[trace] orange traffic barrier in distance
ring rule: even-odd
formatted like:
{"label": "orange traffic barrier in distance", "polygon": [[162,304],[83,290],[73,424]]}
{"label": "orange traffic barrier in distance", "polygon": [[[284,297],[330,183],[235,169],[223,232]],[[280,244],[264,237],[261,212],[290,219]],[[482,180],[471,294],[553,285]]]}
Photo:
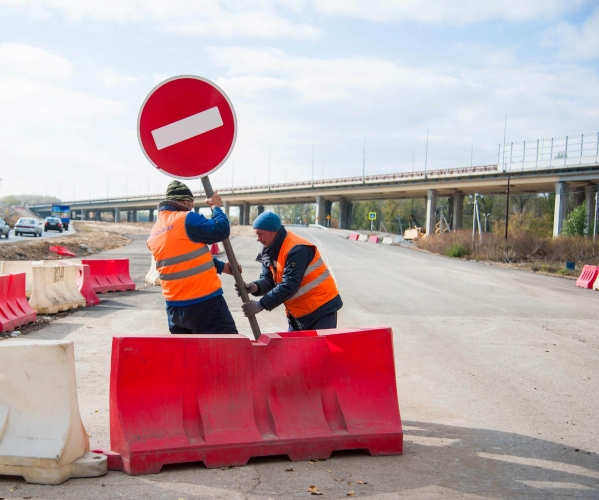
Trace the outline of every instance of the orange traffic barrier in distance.
{"label": "orange traffic barrier in distance", "polygon": [[373,243],[379,243],[379,239],[377,235],[371,235],[368,240],[368,242]]}
{"label": "orange traffic barrier in distance", "polygon": [[349,239],[354,241],[358,241],[359,235],[358,233],[351,233]]}
{"label": "orange traffic barrier in distance", "polygon": [[584,265],[582,272],[580,276],[576,282],[576,286],[587,289],[592,289],[595,282],[599,273],[599,266]]}
{"label": "orange traffic barrier in distance", "polygon": [[102,293],[135,290],[136,286],[132,280],[129,273],[129,259],[83,259],[82,264],[89,265],[92,289],[97,293]]}
{"label": "orange traffic barrier in distance", "polygon": [[397,394],[392,332],[391,328],[373,328],[291,332],[264,334],[256,342],[240,335],[181,335],[119,336],[113,338],[110,389],[110,431],[111,451],[107,452],[109,469],[122,470],[131,475],[158,473],[165,464],[203,461],[208,468],[246,464],[251,457],[286,454],[292,460],[327,459],[334,450],[365,449],[372,455],[402,454],[403,436]]}

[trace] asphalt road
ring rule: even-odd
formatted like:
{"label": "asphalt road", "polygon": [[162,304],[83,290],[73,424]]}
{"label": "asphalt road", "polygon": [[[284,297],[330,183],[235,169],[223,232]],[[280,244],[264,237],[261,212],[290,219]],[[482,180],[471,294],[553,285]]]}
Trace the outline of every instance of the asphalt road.
{"label": "asphalt road", "polygon": [[[294,228],[299,234],[317,243],[336,279],[345,305],[339,316],[339,327],[391,325],[394,332],[398,392],[405,434],[404,456],[371,457],[359,452],[336,454],[325,462],[290,462],[284,457],[252,460],[247,467],[207,470],[200,463],[165,467],[160,474],[132,477],[115,471],[102,478],[72,480],[55,487],[28,485],[19,478],[0,478],[0,498],[63,498],[232,499],[307,498],[307,486],[316,485],[326,498],[344,498],[352,490],[355,497],[383,499],[406,498],[599,498],[599,486],[599,293],[576,288],[574,281],[477,263],[440,257],[407,249],[346,240],[342,231]],[[93,447],[108,446],[108,389],[111,336],[119,333],[166,333],[166,317],[159,287],[143,287],[135,293],[104,295],[101,305],[74,313],[27,337],[43,339],[73,339],[75,343],[80,410]],[[141,235],[130,246],[106,253],[131,259],[133,278],[140,283],[149,267],[149,255]],[[260,266],[253,260],[260,246],[251,238],[237,237],[232,241],[247,280],[257,276]],[[223,277],[225,295],[239,328],[249,337],[250,327],[242,316],[231,277]],[[286,328],[282,310],[257,315],[263,331],[276,331]],[[295,472],[284,472],[292,464]]]}
{"label": "asphalt road", "polygon": [[[32,235],[16,236],[12,227],[9,233],[9,238],[0,237],[0,244],[18,241],[22,241],[39,240],[40,238]],[[65,231],[61,232],[52,230],[45,232],[43,230],[41,238],[52,238],[72,235],[76,233],[70,226],[69,231]]]}

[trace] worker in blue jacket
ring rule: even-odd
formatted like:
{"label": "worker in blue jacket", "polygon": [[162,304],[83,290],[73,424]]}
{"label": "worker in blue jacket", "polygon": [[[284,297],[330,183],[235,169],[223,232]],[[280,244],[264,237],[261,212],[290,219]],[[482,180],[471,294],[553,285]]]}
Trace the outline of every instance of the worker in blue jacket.
{"label": "worker in blue jacket", "polygon": [[188,187],[176,179],[167,186],[166,199],[159,204],[159,214],[147,242],[148,247],[152,253],[160,276],[160,282],[166,305],[169,329],[171,333],[217,334],[238,333],[234,321],[223,296],[219,273],[232,274],[229,263],[225,263],[211,256],[209,245],[222,241],[229,237],[230,229],[228,218],[221,209],[222,201],[217,192],[205,202],[213,209],[211,220],[193,211],[194,197]]}
{"label": "worker in blue jacket", "polygon": [[255,315],[265,309],[269,311],[284,303],[289,325],[289,331],[337,328],[337,312],[343,304],[334,280],[315,245],[295,234],[287,231],[276,214],[269,212],[264,212],[255,219],[253,226],[258,241],[264,245],[256,260],[263,265],[259,280],[245,284],[247,291],[255,296],[262,296],[260,300],[252,300],[241,305],[245,316]]}

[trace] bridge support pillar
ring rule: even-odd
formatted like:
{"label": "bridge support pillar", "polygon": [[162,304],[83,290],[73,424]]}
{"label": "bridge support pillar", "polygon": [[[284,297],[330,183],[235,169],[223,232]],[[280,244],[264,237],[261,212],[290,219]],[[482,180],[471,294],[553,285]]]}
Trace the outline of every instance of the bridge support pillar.
{"label": "bridge support pillar", "polygon": [[114,222],[116,223],[120,222],[120,210],[118,207],[114,209]]}
{"label": "bridge support pillar", "polygon": [[553,236],[556,237],[562,234],[563,223],[566,215],[567,207],[567,186],[565,182],[556,182],[555,185],[556,196],[555,197],[554,223],[553,230]]}
{"label": "bridge support pillar", "polygon": [[342,196],[339,200],[339,229],[349,229],[347,213],[348,200]]}
{"label": "bridge support pillar", "polygon": [[324,226],[326,222],[325,205],[325,200],[323,196],[316,196],[316,223]]}
{"label": "bridge support pillar", "polygon": [[96,210],[94,214],[95,218],[94,216],[95,221],[101,221],[101,211],[97,210]]}
{"label": "bridge support pillar", "polygon": [[324,206],[324,215],[325,217],[323,222],[321,224],[327,227],[330,227],[330,221],[332,206],[332,201],[325,201]]}
{"label": "bridge support pillar", "polygon": [[223,210],[228,219],[230,215],[230,204],[228,201],[224,201],[223,204]]}
{"label": "bridge support pillar", "polygon": [[452,230],[458,230],[462,229],[463,221],[463,211],[464,193],[460,191],[456,191],[452,197],[453,201],[452,212]]}
{"label": "bridge support pillar", "polygon": [[264,211],[265,210],[263,205],[258,205],[257,207],[257,211],[258,215],[262,214]]}
{"label": "bridge support pillar", "polygon": [[149,209],[148,212],[148,221],[150,222],[154,222],[154,209]]}
{"label": "bridge support pillar", "polygon": [[581,205],[585,200],[585,192],[583,189],[579,188],[574,191],[574,203],[575,207],[577,207]]}
{"label": "bridge support pillar", "polygon": [[594,219],[595,215],[595,194],[597,191],[597,185],[593,184],[588,184],[585,188],[585,202],[587,225],[587,234],[593,234],[593,229],[595,221]]}
{"label": "bridge support pillar", "polygon": [[239,225],[244,225],[244,206],[243,204],[239,206],[239,212],[238,221]]}
{"label": "bridge support pillar", "polygon": [[427,237],[435,233],[436,216],[437,194],[437,190],[427,190],[426,207],[426,232],[425,236]]}
{"label": "bridge support pillar", "polygon": [[243,220],[242,225],[249,225],[250,223],[250,203],[246,201],[243,205]]}
{"label": "bridge support pillar", "polygon": [[137,222],[137,210],[132,210],[131,213],[131,222]]}

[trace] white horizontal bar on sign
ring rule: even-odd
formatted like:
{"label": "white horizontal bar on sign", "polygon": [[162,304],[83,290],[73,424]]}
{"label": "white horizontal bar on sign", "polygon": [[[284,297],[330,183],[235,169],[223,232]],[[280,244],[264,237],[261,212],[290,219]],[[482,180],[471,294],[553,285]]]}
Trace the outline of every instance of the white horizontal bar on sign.
{"label": "white horizontal bar on sign", "polygon": [[151,132],[158,150],[160,150],[215,129],[223,125],[223,120],[217,106],[172,123],[154,130]]}

